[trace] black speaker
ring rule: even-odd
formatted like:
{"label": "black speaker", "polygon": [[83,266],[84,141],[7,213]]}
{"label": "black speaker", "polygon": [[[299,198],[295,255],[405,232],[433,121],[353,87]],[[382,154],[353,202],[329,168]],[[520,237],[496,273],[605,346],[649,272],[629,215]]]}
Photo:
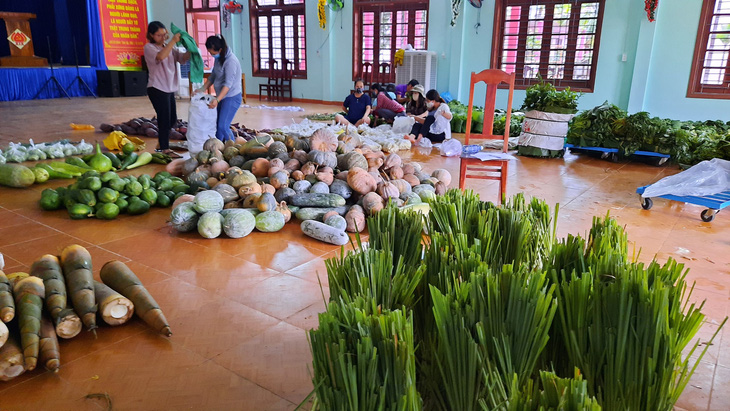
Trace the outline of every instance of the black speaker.
{"label": "black speaker", "polygon": [[121,88],[123,96],[143,96],[147,95],[148,72],[143,71],[123,71],[119,72],[121,79]]}
{"label": "black speaker", "polygon": [[97,70],[97,94],[101,97],[119,97],[121,92],[118,71],[104,70]]}

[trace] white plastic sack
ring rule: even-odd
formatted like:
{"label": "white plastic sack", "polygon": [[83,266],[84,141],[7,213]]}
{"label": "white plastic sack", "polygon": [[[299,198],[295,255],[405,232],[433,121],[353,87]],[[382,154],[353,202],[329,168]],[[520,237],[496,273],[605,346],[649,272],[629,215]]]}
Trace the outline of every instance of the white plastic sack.
{"label": "white plastic sack", "polygon": [[707,196],[730,190],[730,161],[720,159],[715,159],[702,162],[682,172],[662,179],[646,188],[641,197],[655,197],[665,195],[690,196]]}
{"label": "white plastic sack", "polygon": [[424,148],[429,148],[433,147],[433,145],[430,139],[424,137],[419,141],[418,146]]}
{"label": "white plastic sack", "polygon": [[445,141],[441,144],[440,151],[441,155],[449,157],[452,156],[460,156],[462,153],[462,146],[461,142],[455,139],[450,139]]}
{"label": "white plastic sack", "polygon": [[188,117],[188,128],[186,136],[189,152],[194,155],[201,151],[206,140],[216,135],[217,110],[209,108],[208,105],[214,97],[210,95],[197,93],[191,99]]}
{"label": "white plastic sack", "polygon": [[3,255],[4,254],[0,253],[0,270],[4,269],[5,264]]}
{"label": "white plastic sack", "polygon": [[392,128],[392,132],[398,134],[409,134],[412,128],[415,123],[415,119],[413,117],[405,116],[395,117]]}
{"label": "white plastic sack", "polygon": [[519,137],[518,144],[521,146],[535,147],[548,150],[563,150],[565,138],[545,135],[534,134],[526,132],[522,132]]}
{"label": "white plastic sack", "polygon": [[527,133],[542,135],[564,137],[567,135],[569,128],[569,121],[551,121],[538,119],[534,119],[526,117],[523,122],[522,126],[522,130]]}

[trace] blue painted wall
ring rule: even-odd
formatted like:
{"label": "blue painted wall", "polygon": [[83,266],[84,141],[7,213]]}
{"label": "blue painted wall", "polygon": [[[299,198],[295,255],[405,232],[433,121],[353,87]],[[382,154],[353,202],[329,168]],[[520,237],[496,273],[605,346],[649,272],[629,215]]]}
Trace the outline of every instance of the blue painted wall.
{"label": "blue painted wall", "polygon": [[[701,1],[666,1],[661,3],[655,24],[647,21],[643,2],[636,0],[606,0],[594,92],[583,94],[578,108],[587,109],[608,101],[633,112],[645,110],[654,115],[679,119],[729,119],[730,100],[688,99],[686,93],[700,12]],[[494,9],[493,3],[487,1],[481,9],[475,9],[466,2],[455,26],[451,27],[451,1],[435,0],[430,3],[428,48],[438,54],[438,89],[442,92],[449,91],[452,96],[463,101],[468,101],[470,72],[490,68]],[[341,101],[351,88],[353,1],[346,2],[343,11],[327,11],[328,19],[326,30],[319,29],[317,18],[317,1],[306,1],[308,78],[293,81],[294,97],[327,101]],[[247,94],[258,94],[258,86],[267,79],[252,76],[249,18],[247,2],[243,1],[244,9],[242,14],[232,16],[231,23],[223,32],[240,60],[247,79]],[[148,0],[149,18],[184,25],[184,11],[180,0]],[[519,89],[514,96],[513,107],[520,107],[526,94]],[[475,104],[483,105],[484,90],[478,88],[475,94]],[[506,91],[498,96],[498,106],[506,107]]]}
{"label": "blue painted wall", "polygon": [[647,111],[658,116],[684,120],[698,120],[717,119],[730,120],[730,99],[699,99],[686,97],[702,2],[696,1],[667,1],[660,4],[655,33],[643,107]]}

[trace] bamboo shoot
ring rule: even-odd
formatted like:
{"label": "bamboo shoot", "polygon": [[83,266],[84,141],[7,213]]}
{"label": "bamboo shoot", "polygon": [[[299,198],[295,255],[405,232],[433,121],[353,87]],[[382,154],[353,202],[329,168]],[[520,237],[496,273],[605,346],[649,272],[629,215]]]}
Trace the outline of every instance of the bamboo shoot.
{"label": "bamboo shoot", "polygon": [[39,351],[40,326],[43,303],[42,299],[45,294],[43,282],[40,278],[32,277],[25,273],[15,273],[13,276],[15,281],[13,290],[18,311],[18,323],[20,331],[21,341],[26,367],[29,371],[35,369],[37,362]]}
{"label": "bamboo shoot", "polygon": [[126,323],[132,316],[134,312],[134,306],[131,301],[106,285],[94,280],[95,298],[99,305],[99,310],[104,321],[108,324],[112,326],[120,325]]}
{"label": "bamboo shoot", "polygon": [[15,337],[11,335],[6,342],[0,349],[0,381],[8,381],[22,374],[25,370],[23,353]]}
{"label": "bamboo shoot", "polygon": [[44,316],[41,321],[40,336],[40,361],[48,371],[57,372],[60,366],[60,352],[59,345],[54,327],[50,319]]}
{"label": "bamboo shoot", "polygon": [[34,262],[31,268],[31,275],[42,279],[45,287],[45,307],[51,316],[56,327],[56,332],[59,337],[64,338],[72,338],[79,334],[82,328],[81,321],[78,316],[68,305],[66,288],[59,259],[55,256],[51,255],[44,255],[38,260]]}

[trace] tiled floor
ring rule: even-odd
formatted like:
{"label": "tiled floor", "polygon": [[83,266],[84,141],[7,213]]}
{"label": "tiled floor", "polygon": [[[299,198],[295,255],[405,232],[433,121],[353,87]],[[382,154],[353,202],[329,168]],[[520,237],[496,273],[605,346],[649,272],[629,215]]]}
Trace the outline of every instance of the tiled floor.
{"label": "tiled floor", "polygon": [[[107,406],[101,399],[83,399],[87,394],[108,393],[115,409],[191,409],[291,410],[312,390],[307,370],[310,359],[305,330],[315,326],[329,294],[323,261],[338,254],[337,248],[303,237],[296,224],[289,224],[277,234],[255,233],[239,241],[223,238],[207,241],[194,234],[179,234],[166,225],[169,210],[155,209],[143,216],[123,217],[113,221],[70,221],[63,212],[42,212],[36,205],[42,188],[63,185],[63,181],[22,190],[0,189],[0,250],[5,256],[6,272],[25,271],[40,255],[59,252],[67,244],[78,243],[88,247],[94,259],[95,276],[103,263],[112,259],[125,260],[147,286],[165,312],[174,333],[171,338],[160,337],[136,319],[123,327],[99,329],[97,340],[86,332],[72,341],[61,341],[62,367],[58,374],[36,371],[0,385],[0,410],[102,410]],[[564,159],[543,160],[520,157],[512,165],[507,194],[521,192],[560,204],[558,235],[587,232],[593,216],[613,215],[627,229],[632,248],[641,249],[640,260],[676,258],[690,269],[688,278],[696,282],[694,298],[705,299],[706,322],[698,336],[705,342],[730,310],[730,214],[720,213],[712,224],[699,221],[700,207],[659,200],[649,212],[642,209],[634,189],[679,171],[673,167],[654,167],[638,163],[615,163],[570,154]],[[146,97],[110,99],[82,99],[0,103],[0,146],[32,138],[37,142],[63,138],[101,140],[105,134],[69,130],[68,123],[114,123],[154,114]],[[727,326],[715,341],[676,406],[689,410],[730,410],[730,331]],[[250,108],[240,110],[235,120],[253,128],[271,128],[287,124],[302,114]],[[400,155],[423,163],[426,169],[446,168],[456,175],[459,159],[439,157],[436,151],[417,149]],[[486,199],[495,200],[497,186],[493,183],[472,186]],[[335,107],[307,104],[307,113],[334,111]],[[178,113],[187,113],[187,101],[178,102]],[[157,171],[149,167],[140,172],[149,173]]]}

